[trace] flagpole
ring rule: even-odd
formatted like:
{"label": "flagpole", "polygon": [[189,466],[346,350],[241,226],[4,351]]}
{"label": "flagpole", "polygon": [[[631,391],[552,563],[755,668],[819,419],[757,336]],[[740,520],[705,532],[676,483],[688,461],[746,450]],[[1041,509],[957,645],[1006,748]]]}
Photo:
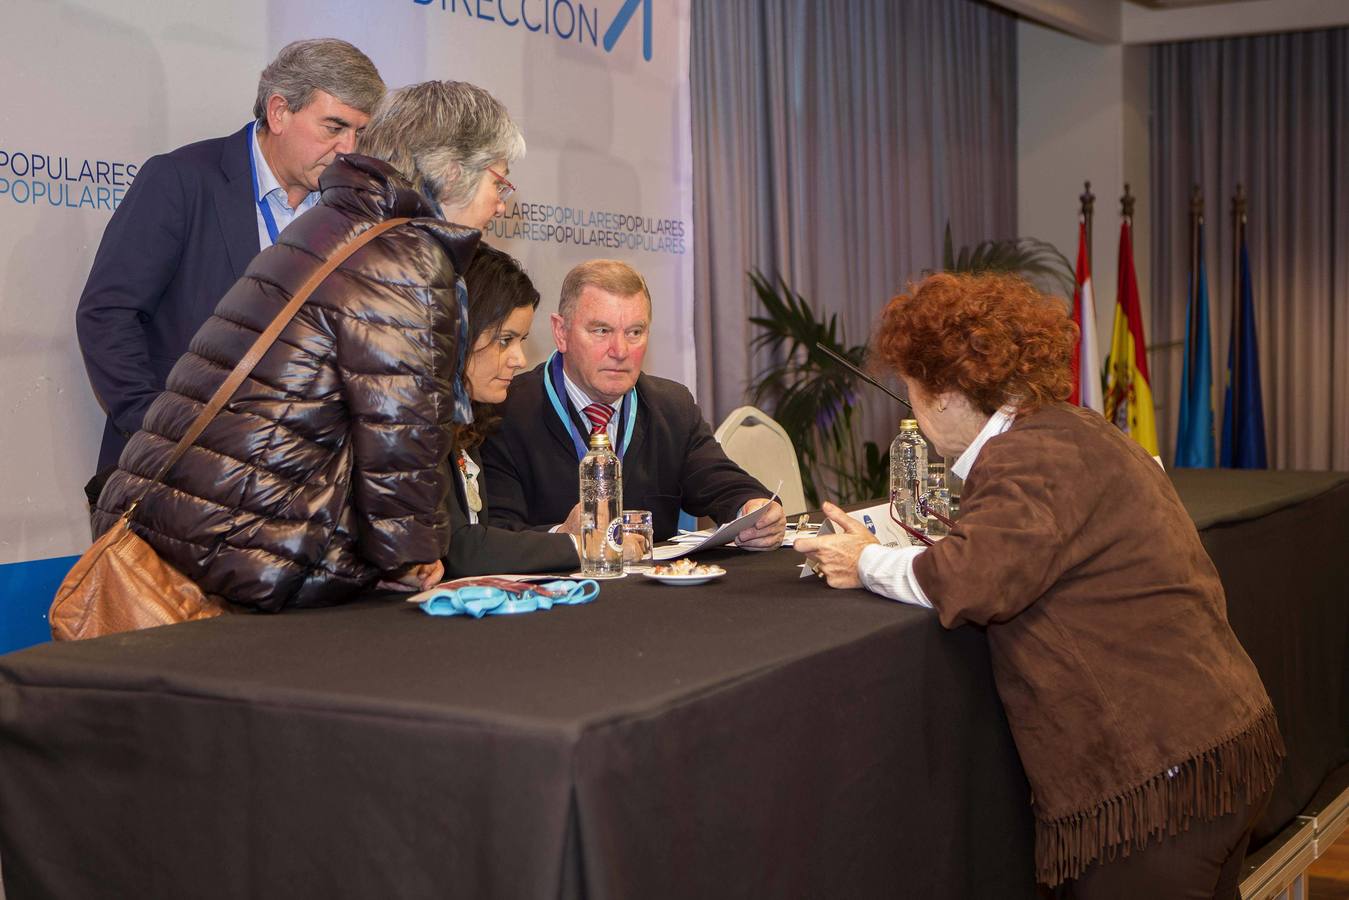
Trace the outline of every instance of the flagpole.
{"label": "flagpole", "polygon": [[[1241,371],[1242,336],[1241,332],[1242,306],[1240,275],[1240,256],[1244,238],[1247,202],[1242,184],[1238,182],[1232,203],[1234,248],[1233,255],[1233,315],[1231,337],[1232,344],[1230,350],[1232,362],[1229,372],[1229,382],[1232,395],[1231,413],[1234,418],[1230,431],[1235,458],[1238,436],[1238,422],[1241,386],[1238,375]],[[1224,422],[1224,430],[1228,429],[1228,424]]]}
{"label": "flagpole", "polygon": [[[1131,192],[1130,185],[1127,181],[1124,185],[1124,192],[1120,199],[1122,220],[1127,227],[1129,235],[1130,244],[1132,247],[1133,235],[1133,223],[1135,199]],[[1146,348],[1141,348],[1146,359]]]}
{"label": "flagpole", "polygon": [[[1191,240],[1190,261],[1190,295],[1191,299],[1188,323],[1187,359],[1196,360],[1198,328],[1199,274],[1199,262],[1203,249],[1200,245],[1200,229],[1203,223],[1203,202],[1201,187],[1197,183],[1192,187],[1190,212]],[[1189,391],[1192,385],[1186,384],[1183,389]],[[1192,380],[1195,373],[1190,372]]]}
{"label": "flagpole", "polygon": [[1092,241],[1094,206],[1095,195],[1091,192],[1090,181],[1084,181],[1084,192],[1079,196],[1080,206],[1080,213],[1085,225],[1086,251],[1088,271],[1094,271],[1092,260],[1092,251],[1093,245]]}

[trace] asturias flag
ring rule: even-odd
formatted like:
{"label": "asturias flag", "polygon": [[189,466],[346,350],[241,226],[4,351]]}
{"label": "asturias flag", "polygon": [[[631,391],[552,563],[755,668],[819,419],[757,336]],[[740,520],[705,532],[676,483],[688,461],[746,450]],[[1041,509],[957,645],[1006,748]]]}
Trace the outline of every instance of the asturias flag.
{"label": "asturias flag", "polygon": [[1204,225],[1201,221],[1198,227],[1199,254],[1197,280],[1192,272],[1187,309],[1186,341],[1183,362],[1175,462],[1177,467],[1212,467],[1214,463],[1214,428],[1212,398],[1211,344],[1206,266],[1204,260]]}
{"label": "asturias flag", "polygon": [[1087,252],[1085,220],[1079,222],[1079,244],[1076,268],[1076,289],[1073,300],[1073,319],[1080,331],[1078,343],[1074,350],[1072,362],[1074,385],[1068,402],[1103,412],[1100,379],[1101,370],[1097,340],[1093,290]]}
{"label": "asturias flag", "polygon": [[1119,281],[1105,396],[1105,416],[1155,456],[1159,454],[1139,295],[1133,261],[1130,223],[1126,218],[1122,223],[1119,254]]}
{"label": "asturias flag", "polygon": [[1265,430],[1253,301],[1253,293],[1247,248],[1243,235],[1240,251],[1239,300],[1234,312],[1227,367],[1227,380],[1224,404],[1223,427],[1220,464],[1225,467],[1267,469]]}

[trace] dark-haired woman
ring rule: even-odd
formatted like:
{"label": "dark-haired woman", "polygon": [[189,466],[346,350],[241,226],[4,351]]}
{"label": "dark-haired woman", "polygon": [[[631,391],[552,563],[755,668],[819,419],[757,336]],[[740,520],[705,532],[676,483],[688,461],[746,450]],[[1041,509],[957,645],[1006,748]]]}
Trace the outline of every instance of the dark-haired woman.
{"label": "dark-haired woman", "polygon": [[511,256],[482,244],[464,276],[468,294],[469,330],[473,340],[464,375],[473,404],[473,424],[457,427],[454,458],[458,474],[456,489],[450,498],[451,530],[450,552],[444,561],[447,578],[486,574],[574,571],[579,563],[574,541],[567,534],[526,531],[518,532],[486,525],[487,513],[481,483],[483,476],[478,448],[499,419],[493,407],[504,400],[513,377],[527,364],[524,347],[540,297],[529,278]]}
{"label": "dark-haired woman", "polygon": [[797,542],[833,587],[863,587],[896,600],[933,608],[943,626],[986,626],[997,686],[1033,793],[1037,879],[1063,897],[1235,897],[1249,832],[1263,809],[1284,751],[1272,705],[1254,667],[1227,623],[1222,583],[1169,479],[1149,454],[1096,413],[1066,405],[1076,328],[1058,306],[1015,277],[934,275],[888,305],[875,344],[875,353],[905,381],[920,427],[964,482],[961,516],[949,535],[931,547],[887,548],[831,504],[826,511],[843,533]]}

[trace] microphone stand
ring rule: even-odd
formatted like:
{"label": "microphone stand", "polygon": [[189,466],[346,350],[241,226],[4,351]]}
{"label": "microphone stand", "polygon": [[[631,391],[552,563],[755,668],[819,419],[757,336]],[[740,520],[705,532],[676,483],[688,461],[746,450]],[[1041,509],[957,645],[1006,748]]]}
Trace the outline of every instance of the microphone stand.
{"label": "microphone stand", "polygon": [[841,355],[817,342],[814,347],[848,369],[854,374],[885,393],[900,403],[912,412],[912,406],[909,402],[895,393]]}

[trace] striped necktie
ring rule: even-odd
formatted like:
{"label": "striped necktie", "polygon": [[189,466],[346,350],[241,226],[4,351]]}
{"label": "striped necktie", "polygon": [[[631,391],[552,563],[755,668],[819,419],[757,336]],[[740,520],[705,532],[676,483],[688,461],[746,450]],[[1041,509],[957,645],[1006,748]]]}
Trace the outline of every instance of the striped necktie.
{"label": "striped necktie", "polygon": [[596,434],[605,430],[614,412],[613,407],[607,404],[599,403],[592,403],[584,408],[583,413],[592,424],[591,435]]}

